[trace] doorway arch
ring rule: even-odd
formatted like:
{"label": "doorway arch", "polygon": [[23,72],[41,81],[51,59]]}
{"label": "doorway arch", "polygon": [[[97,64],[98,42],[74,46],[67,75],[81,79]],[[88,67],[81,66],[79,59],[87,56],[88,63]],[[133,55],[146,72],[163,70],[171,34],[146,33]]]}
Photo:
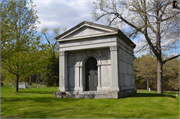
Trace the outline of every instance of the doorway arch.
{"label": "doorway arch", "polygon": [[76,80],[77,82],[77,84],[79,84],[77,88],[78,91],[85,91],[85,84],[86,86],[85,81],[85,64],[87,60],[91,57],[95,58],[97,63],[97,68],[98,66],[97,71],[98,71],[97,73],[98,79],[98,83],[97,92],[101,87],[101,60],[99,56],[98,55],[98,54],[91,52],[85,54],[78,60],[80,61],[76,63],[75,67],[78,67],[79,69],[79,77],[78,79],[80,80]]}
{"label": "doorway arch", "polygon": [[97,73],[97,68],[98,70],[97,64],[97,60],[93,57],[89,57],[85,62],[85,91],[97,91],[98,82]]}

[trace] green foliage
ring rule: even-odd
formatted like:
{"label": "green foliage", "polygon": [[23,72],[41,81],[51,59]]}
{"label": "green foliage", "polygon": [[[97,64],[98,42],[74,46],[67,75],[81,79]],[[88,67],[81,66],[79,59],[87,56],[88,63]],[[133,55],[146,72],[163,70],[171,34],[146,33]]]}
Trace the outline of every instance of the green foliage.
{"label": "green foliage", "polygon": [[[134,64],[135,80],[135,84],[136,88],[140,88],[143,89],[147,88],[146,83],[147,85],[147,80],[149,80],[149,88],[153,89],[157,89],[156,86],[157,85],[156,78],[156,67],[157,63],[155,57],[154,57],[149,54],[141,56],[137,59],[134,59]],[[179,90],[179,59],[173,59],[164,64],[163,67],[163,86],[164,90]]]}
{"label": "green foliage", "polygon": [[12,91],[10,86],[2,86],[1,89],[1,117],[4,118],[179,118],[179,97],[173,95],[177,92],[170,93],[172,92],[164,92],[164,94],[158,94],[154,91],[150,93],[144,90],[141,90],[141,93],[138,93],[132,96],[127,98],[117,99],[72,99],[58,98],[54,98],[54,92],[57,92],[58,87],[42,87],[38,88],[20,89],[18,93]]}
{"label": "green foliage", "polygon": [[53,56],[51,57],[50,58],[50,62],[51,63],[47,64],[47,70],[49,70],[49,72],[41,73],[40,78],[40,79],[42,82],[44,84],[49,87],[54,86],[58,86],[59,84],[59,59]]}
{"label": "green foliage", "polygon": [[178,60],[180,60],[180,59],[174,59],[166,63],[163,67],[164,71],[163,76],[164,88],[170,90],[179,90],[179,65],[180,65]]}

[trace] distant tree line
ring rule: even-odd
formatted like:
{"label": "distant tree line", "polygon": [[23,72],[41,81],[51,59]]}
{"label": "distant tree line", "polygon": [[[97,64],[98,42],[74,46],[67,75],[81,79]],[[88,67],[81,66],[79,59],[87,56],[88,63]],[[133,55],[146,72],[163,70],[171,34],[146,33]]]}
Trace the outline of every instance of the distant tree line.
{"label": "distant tree line", "polygon": [[[143,56],[136,58],[135,56],[134,59],[134,64],[135,82],[135,87],[138,89],[146,89],[148,90],[150,88],[156,90],[157,90],[156,69],[156,67],[157,63],[156,58],[149,54],[145,54],[147,55],[141,55]],[[163,66],[163,89],[166,90],[179,90],[179,59],[180,61],[179,57],[178,59],[174,59],[168,62],[164,65]]]}

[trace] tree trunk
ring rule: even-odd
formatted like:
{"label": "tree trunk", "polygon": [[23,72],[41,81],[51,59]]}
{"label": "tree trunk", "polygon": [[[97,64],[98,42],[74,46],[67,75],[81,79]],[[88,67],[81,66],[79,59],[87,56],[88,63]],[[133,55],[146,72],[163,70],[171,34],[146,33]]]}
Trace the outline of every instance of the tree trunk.
{"label": "tree trunk", "polygon": [[157,93],[159,94],[163,94],[163,82],[162,71],[163,73],[162,66],[163,66],[162,61],[161,61],[157,59]]}
{"label": "tree trunk", "polygon": [[160,36],[161,28],[160,30],[161,26],[160,23],[161,23],[159,15],[159,12],[161,11],[157,10],[157,15],[156,13],[157,17],[157,28],[156,39],[157,43],[156,41],[157,55],[156,54],[157,59],[157,94],[163,94],[163,81],[162,78],[163,80],[162,74],[162,70],[163,72],[162,67],[163,63],[162,62],[162,53],[161,49],[162,51],[161,46],[161,34]]}
{"label": "tree trunk", "polygon": [[149,79],[147,79],[147,91],[149,91]]}
{"label": "tree trunk", "polygon": [[36,87],[37,85],[37,74],[36,76]]}
{"label": "tree trunk", "polygon": [[16,74],[16,91],[14,92],[18,92],[19,84],[18,86],[19,82],[19,76],[20,75]]}
{"label": "tree trunk", "polygon": [[30,74],[29,79],[29,85],[32,85],[32,76]]}
{"label": "tree trunk", "polygon": [[37,88],[37,84],[39,83],[39,74],[37,74],[36,77],[36,86]]}
{"label": "tree trunk", "polygon": [[37,81],[39,85],[40,81],[39,76],[41,75],[37,74]]}

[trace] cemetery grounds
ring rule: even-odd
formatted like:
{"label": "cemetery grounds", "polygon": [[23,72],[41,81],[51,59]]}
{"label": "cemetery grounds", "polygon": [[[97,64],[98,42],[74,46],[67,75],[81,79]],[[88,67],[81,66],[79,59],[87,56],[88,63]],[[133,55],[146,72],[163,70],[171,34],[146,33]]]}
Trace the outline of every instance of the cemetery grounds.
{"label": "cemetery grounds", "polygon": [[18,93],[12,91],[12,86],[8,85],[3,85],[5,86],[1,86],[1,118],[179,118],[179,92],[165,92],[161,95],[155,93],[155,91],[149,92],[145,90],[138,90],[136,94],[130,97],[118,99],[75,99],[55,98],[53,93],[58,91],[58,87],[43,87],[37,88],[19,89]]}

